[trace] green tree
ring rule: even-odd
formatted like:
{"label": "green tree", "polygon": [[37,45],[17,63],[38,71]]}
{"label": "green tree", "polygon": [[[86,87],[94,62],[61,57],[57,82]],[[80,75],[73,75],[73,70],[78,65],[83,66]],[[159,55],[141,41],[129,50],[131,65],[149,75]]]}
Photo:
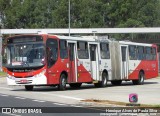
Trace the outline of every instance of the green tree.
{"label": "green tree", "polygon": [[5,11],[9,6],[9,4],[7,4],[11,1],[9,0],[0,0],[0,28],[4,28],[5,17],[6,17]]}
{"label": "green tree", "polygon": [[159,0],[154,0],[145,2],[147,1],[143,0],[139,1],[137,0],[112,0],[109,4],[109,10],[108,15],[109,21],[108,25],[111,27],[150,27],[155,26],[156,19],[159,18],[157,14],[158,12],[157,7],[156,7],[159,2]]}
{"label": "green tree", "polygon": [[[160,13],[159,9],[160,5],[160,1],[158,0],[147,1],[143,0],[140,1],[136,0],[80,0],[71,0],[71,28],[90,28],[94,27],[96,28],[101,27],[99,28],[106,27],[148,27],[159,26],[160,22]],[[0,0],[0,23],[1,27],[6,28],[68,28],[68,0]]]}

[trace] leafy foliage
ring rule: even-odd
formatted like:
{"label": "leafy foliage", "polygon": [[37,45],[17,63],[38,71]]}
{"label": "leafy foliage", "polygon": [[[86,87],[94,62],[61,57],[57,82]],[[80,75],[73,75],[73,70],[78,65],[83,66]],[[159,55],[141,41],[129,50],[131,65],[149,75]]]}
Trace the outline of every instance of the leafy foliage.
{"label": "leafy foliage", "polygon": [[[160,13],[159,9],[160,5],[160,0],[151,0],[146,2],[145,0],[137,1],[139,0],[70,0],[71,4],[71,28],[87,28],[96,27],[94,28],[102,27],[100,28],[107,27],[158,27],[160,24]],[[0,0],[0,24],[1,28],[68,28],[68,4],[69,0]]]}

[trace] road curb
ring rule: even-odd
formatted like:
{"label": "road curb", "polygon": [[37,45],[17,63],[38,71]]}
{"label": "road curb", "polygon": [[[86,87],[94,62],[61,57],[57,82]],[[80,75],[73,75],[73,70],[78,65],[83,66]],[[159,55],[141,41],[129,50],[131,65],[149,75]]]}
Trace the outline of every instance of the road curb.
{"label": "road curb", "polygon": [[81,101],[80,100],[79,105],[86,107],[126,107],[122,105],[110,104],[101,103],[93,102],[87,102]]}

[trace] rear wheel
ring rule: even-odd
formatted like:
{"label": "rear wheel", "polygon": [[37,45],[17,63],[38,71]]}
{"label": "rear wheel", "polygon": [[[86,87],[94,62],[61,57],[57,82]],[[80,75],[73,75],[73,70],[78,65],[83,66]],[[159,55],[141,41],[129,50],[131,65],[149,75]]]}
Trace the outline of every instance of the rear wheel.
{"label": "rear wheel", "polygon": [[69,84],[71,86],[69,87],[76,88],[80,88],[82,84],[83,83],[73,83]]}
{"label": "rear wheel", "polygon": [[111,81],[112,85],[121,85],[122,81],[123,80],[113,80],[115,81]]}
{"label": "rear wheel", "polygon": [[66,89],[67,79],[67,78],[65,74],[61,74],[60,78],[60,82],[58,86],[58,89],[63,91],[64,90]]}
{"label": "rear wheel", "polygon": [[132,83],[135,85],[140,85],[144,84],[144,74],[145,73],[141,72],[140,71],[138,80],[132,80]]}
{"label": "rear wheel", "polygon": [[103,72],[102,75],[102,81],[99,82],[94,84],[96,88],[97,87],[106,87],[107,85],[108,76],[107,73]]}
{"label": "rear wheel", "polygon": [[33,90],[33,86],[31,85],[25,85],[25,89],[28,91],[32,91]]}

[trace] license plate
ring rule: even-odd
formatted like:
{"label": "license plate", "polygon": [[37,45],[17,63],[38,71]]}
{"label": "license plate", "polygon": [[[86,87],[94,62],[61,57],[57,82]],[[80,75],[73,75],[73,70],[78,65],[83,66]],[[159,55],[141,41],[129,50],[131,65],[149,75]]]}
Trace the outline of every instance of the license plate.
{"label": "license plate", "polygon": [[20,83],[27,83],[29,81],[27,80],[20,80]]}

